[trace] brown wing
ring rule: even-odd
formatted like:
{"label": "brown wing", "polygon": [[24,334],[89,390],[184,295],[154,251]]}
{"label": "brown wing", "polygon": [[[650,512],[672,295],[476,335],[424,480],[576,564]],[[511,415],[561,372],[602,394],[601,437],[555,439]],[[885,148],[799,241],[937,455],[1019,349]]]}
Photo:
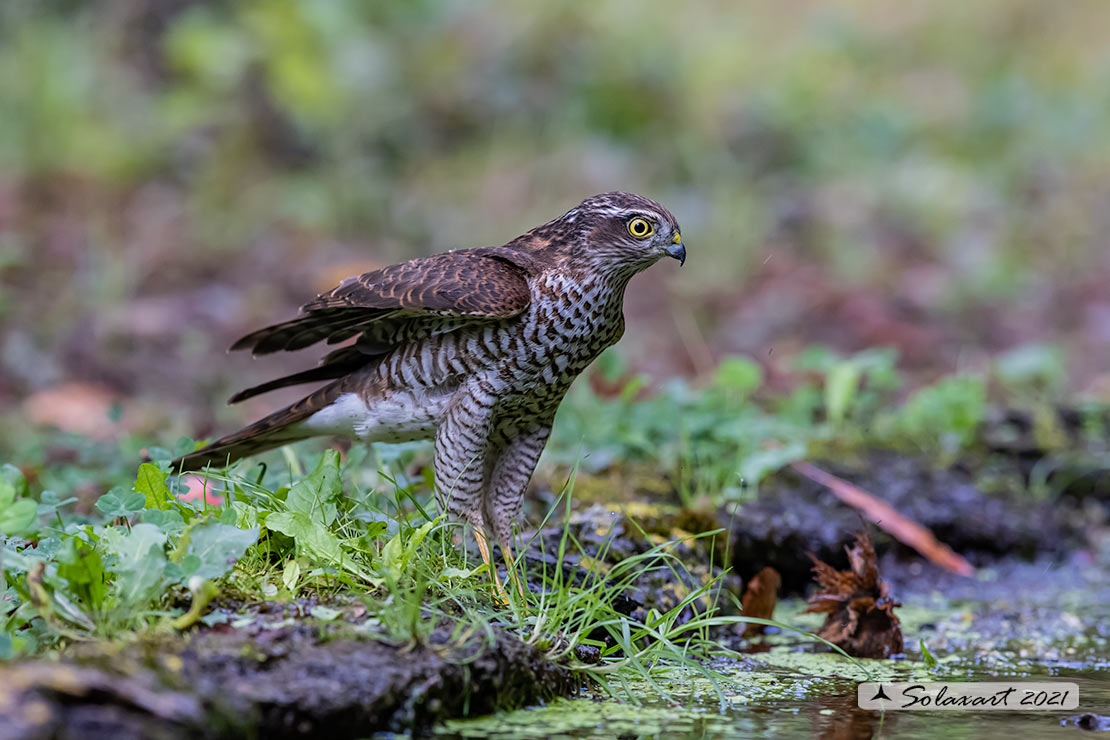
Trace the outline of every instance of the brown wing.
{"label": "brown wing", "polygon": [[359,335],[356,344],[329,353],[316,368],[262,384],[232,396],[231,403],[283,386],[333,379],[353,371],[412,337],[476,321],[514,317],[524,311],[531,299],[525,264],[504,248],[481,248],[446,253],[390,266],[349,279],[302,307],[302,317],[258,330],[236,341],[231,350],[250,349],[254,355],[302,349],[323,340],[332,345]]}
{"label": "brown wing", "polygon": [[504,318],[518,314],[529,304],[530,294],[526,276],[519,265],[505,259],[503,248],[486,248],[451,252],[401,263],[345,280],[336,288],[305,305],[302,310],[308,312],[348,308],[387,310],[401,309],[455,315]]}

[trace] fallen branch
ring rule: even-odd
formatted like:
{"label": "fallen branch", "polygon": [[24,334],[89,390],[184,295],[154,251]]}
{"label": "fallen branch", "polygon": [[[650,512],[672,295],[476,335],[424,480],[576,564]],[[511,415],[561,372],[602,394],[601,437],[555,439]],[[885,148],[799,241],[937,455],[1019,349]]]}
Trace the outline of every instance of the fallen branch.
{"label": "fallen branch", "polygon": [[792,462],[791,467],[805,477],[827,487],[841,500],[860,511],[867,518],[901,542],[913,548],[930,561],[954,573],[970,577],[976,572],[969,562],[935,537],[928,529],[900,513],[889,504],[847,481],[806,462]]}

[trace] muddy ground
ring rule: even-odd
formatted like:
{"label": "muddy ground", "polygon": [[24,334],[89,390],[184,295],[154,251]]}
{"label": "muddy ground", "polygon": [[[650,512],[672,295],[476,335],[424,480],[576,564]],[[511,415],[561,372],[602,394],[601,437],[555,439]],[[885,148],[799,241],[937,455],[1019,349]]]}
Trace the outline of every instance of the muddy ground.
{"label": "muddy ground", "polygon": [[[853,463],[837,462],[824,467],[893,505],[896,510],[928,528],[941,541],[979,567],[1010,559],[1026,560],[1043,555],[1062,556],[1088,546],[1088,528],[1106,522],[1105,513],[1110,502],[1110,485],[1105,485],[1100,494],[1082,498],[1068,496],[1050,500],[1017,499],[1011,490],[986,490],[970,467],[963,464],[941,469],[927,461],[880,452]],[[738,575],[746,580],[768,564],[781,572],[785,594],[803,594],[811,581],[809,552],[841,568],[846,562],[842,549],[850,533],[864,525],[860,512],[842,503],[829,489],[787,469],[762,486],[758,499],[739,507],[730,521],[733,532],[731,562]],[[892,552],[908,562],[919,559],[916,553],[871,524],[879,553]]]}

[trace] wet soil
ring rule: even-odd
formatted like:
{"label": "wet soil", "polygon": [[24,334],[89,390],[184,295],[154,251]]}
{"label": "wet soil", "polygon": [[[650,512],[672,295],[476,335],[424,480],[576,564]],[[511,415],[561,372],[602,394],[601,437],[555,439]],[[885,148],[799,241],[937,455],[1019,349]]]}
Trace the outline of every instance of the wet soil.
{"label": "wet soil", "polygon": [[[861,528],[871,532],[879,556],[887,556],[888,567],[908,574],[937,569],[915,552],[863,518],[861,512],[841,501],[826,487],[786,468],[762,483],[754,500],[713,511],[687,509],[663,492],[651,503],[638,501],[590,505],[571,513],[568,520],[525,535],[533,539],[525,557],[536,571],[552,572],[566,523],[571,544],[560,564],[570,578],[601,578],[616,564],[671,539],[676,542],[666,551],[684,566],[676,569],[662,562],[634,582],[624,595],[637,605],[666,611],[694,588],[720,577],[719,587],[739,596],[743,584],[767,565],[782,575],[782,595],[804,595],[812,588],[812,554],[839,569],[848,566],[844,547]],[[930,530],[941,541],[979,567],[1049,558],[1063,559],[1098,546],[1099,533],[1110,532],[1110,487],[1082,497],[1060,496],[1052,500],[1037,500],[1012,486],[987,487],[981,467],[976,474],[969,463],[940,469],[928,460],[875,451],[860,459],[821,463],[822,468],[856,484]],[[1007,459],[996,465],[999,474],[1024,475],[1022,467]]]}
{"label": "wet soil", "polygon": [[342,629],[304,623],[275,629],[247,630],[217,629],[198,634],[187,640],[155,640],[123,647],[87,646],[62,663],[28,662],[0,670],[0,738],[216,738],[254,736],[271,738],[302,737],[355,738],[377,731],[424,733],[435,723],[451,717],[475,715],[532,704],[579,690],[582,681],[570,671],[543,659],[539,652],[501,631],[458,644],[447,627],[436,631],[424,645],[397,645],[342,634]]}
{"label": "wet soil", "polygon": [[[855,463],[827,463],[821,466],[891,504],[896,510],[928,528],[942,542],[980,567],[1002,560],[1027,560],[1042,556],[1062,556],[1088,545],[1088,527],[1105,517],[1104,506],[1093,498],[1083,502],[1068,498],[1038,501],[1011,489],[989,490],[982,484],[983,476],[962,465],[940,470],[926,461],[884,453],[875,453]],[[739,506],[730,520],[732,535],[732,565],[745,580],[767,565],[776,568],[782,576],[784,594],[803,594],[811,581],[811,553],[837,567],[845,566],[844,544],[864,525],[860,513],[842,502],[826,488],[786,468],[761,486],[757,499]],[[879,553],[895,553],[906,561],[921,560],[919,555],[869,524]]]}

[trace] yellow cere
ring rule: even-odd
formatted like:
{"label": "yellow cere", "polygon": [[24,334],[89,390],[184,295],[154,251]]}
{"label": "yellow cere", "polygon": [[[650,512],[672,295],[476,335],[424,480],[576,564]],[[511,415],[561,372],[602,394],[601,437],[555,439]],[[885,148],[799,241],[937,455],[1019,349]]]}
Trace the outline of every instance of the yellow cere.
{"label": "yellow cere", "polygon": [[681,235],[679,232],[675,232],[674,236],[673,241],[675,245],[681,244],[682,238],[681,240]]}

